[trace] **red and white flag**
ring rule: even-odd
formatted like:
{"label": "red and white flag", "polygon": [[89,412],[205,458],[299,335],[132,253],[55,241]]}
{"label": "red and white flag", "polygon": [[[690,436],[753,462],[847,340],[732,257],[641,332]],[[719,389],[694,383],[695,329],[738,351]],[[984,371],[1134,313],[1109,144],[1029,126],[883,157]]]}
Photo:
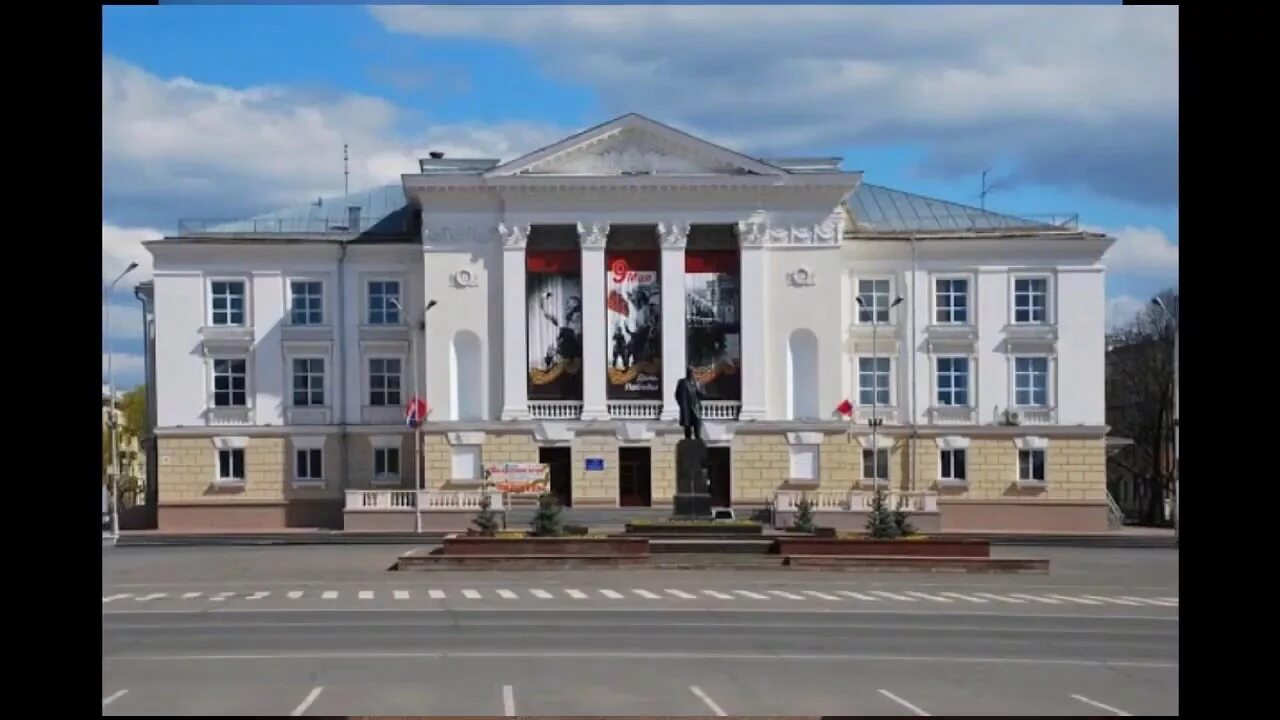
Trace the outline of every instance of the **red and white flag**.
{"label": "red and white flag", "polygon": [[406,407],[406,424],[412,428],[416,428],[422,423],[429,412],[429,409],[424,399],[415,396],[409,402]]}

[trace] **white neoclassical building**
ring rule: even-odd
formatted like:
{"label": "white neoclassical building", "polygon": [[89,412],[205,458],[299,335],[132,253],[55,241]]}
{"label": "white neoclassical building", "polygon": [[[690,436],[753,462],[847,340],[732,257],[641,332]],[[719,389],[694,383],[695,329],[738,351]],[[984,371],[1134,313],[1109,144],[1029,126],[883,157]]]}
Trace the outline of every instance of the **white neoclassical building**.
{"label": "white neoclassical building", "polygon": [[[618,509],[619,518],[670,508],[674,489],[675,383],[691,367],[706,396],[703,407],[713,500],[743,513],[770,507],[784,518],[800,493],[808,494],[831,524],[855,524],[874,483],[886,483],[927,529],[1103,530],[1109,521],[1104,468],[1104,253],[1114,240],[1060,222],[1011,217],[866,183],[836,158],[752,158],[631,113],[509,162],[431,156],[397,185],[233,222],[182,222],[178,235],[153,241],[159,522],[161,529],[303,526],[402,527],[420,506],[429,526],[456,526],[447,509],[472,506],[481,488],[506,490],[500,501],[519,501],[532,464],[545,466],[548,487],[573,508]],[[417,429],[405,421],[418,397],[429,410]]]}

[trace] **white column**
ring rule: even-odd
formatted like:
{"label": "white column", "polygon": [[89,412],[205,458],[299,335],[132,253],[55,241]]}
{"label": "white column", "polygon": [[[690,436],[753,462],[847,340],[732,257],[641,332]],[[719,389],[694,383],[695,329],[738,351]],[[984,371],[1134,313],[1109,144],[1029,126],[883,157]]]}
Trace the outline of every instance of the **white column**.
{"label": "white column", "polygon": [[503,242],[503,401],[501,413],[501,420],[523,420],[529,417],[527,397],[526,287],[526,249],[529,230],[529,225],[511,225],[501,224],[499,229]]}
{"label": "white column", "polygon": [[661,270],[660,275],[662,326],[662,409],[659,420],[673,421],[678,419],[679,411],[674,398],[677,383],[684,377],[687,365],[686,344],[686,322],[685,253],[689,226],[686,222],[659,223],[658,232],[661,244]]}
{"label": "white column", "polygon": [[601,420],[608,419],[606,396],[607,339],[605,286],[606,282],[605,251],[609,229],[609,224],[600,223],[589,225],[578,223],[580,246],[583,311],[582,351],[583,357],[583,420]]}
{"label": "white column", "polygon": [[767,313],[764,242],[768,227],[763,222],[753,217],[753,221],[739,222],[740,266],[741,345],[742,371],[741,387],[742,404],[739,416],[741,420],[761,420],[766,418],[767,371],[766,328],[770,318]]}

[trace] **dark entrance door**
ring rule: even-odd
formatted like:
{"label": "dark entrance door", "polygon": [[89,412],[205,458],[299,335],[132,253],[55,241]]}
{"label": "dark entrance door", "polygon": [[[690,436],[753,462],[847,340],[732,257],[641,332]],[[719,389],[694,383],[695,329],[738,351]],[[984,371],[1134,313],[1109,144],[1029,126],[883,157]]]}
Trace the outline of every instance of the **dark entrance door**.
{"label": "dark entrance door", "polygon": [[618,487],[619,505],[624,507],[641,506],[646,507],[651,505],[650,458],[650,449],[646,447],[627,447],[619,449]]}
{"label": "dark entrance door", "polygon": [[566,447],[545,447],[539,449],[539,462],[549,467],[550,490],[559,500],[563,507],[572,507],[571,459],[570,448]]}
{"label": "dark entrance door", "polygon": [[730,487],[731,469],[730,448],[724,447],[707,447],[706,461],[709,479],[709,490],[712,507],[731,507]]}

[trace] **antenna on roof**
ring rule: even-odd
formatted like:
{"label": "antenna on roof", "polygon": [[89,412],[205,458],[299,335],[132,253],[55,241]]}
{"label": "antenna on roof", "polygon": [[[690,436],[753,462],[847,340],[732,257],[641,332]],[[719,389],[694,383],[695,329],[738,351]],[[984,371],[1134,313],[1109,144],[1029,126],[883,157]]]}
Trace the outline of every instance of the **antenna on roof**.
{"label": "antenna on roof", "polygon": [[344,154],[343,160],[344,162],[344,196],[349,195],[349,182],[348,151],[348,146],[345,142],[343,150]]}
{"label": "antenna on roof", "polygon": [[985,211],[985,201],[988,194],[999,187],[999,182],[994,182],[988,186],[987,179],[990,169],[984,169],[981,174],[981,190],[979,194],[980,205],[980,209]]}

